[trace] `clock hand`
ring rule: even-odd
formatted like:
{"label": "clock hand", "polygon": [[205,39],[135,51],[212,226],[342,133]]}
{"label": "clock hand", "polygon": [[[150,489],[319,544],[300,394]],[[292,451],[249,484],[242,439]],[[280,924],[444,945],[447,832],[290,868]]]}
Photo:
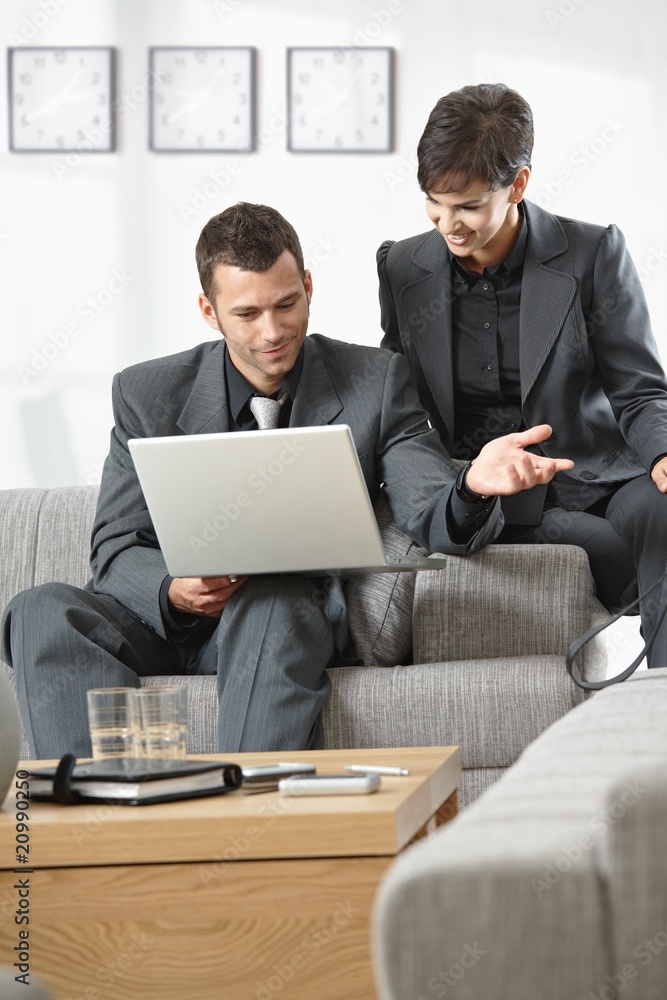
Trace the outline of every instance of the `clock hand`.
{"label": "clock hand", "polygon": [[224,73],[224,67],[219,69],[206,86],[198,93],[193,96],[193,100],[168,116],[167,123],[172,124],[180,118],[196,110],[209,99],[211,90]]}
{"label": "clock hand", "polygon": [[172,124],[180,118],[198,109],[205,101],[208,95],[201,96],[201,95],[171,114],[167,118],[167,124]]}
{"label": "clock hand", "polygon": [[202,94],[206,93],[207,95],[211,90],[217,81],[224,75],[225,71],[225,67],[223,65],[214,75],[209,82],[203,89],[200,93]]}
{"label": "clock hand", "polygon": [[328,79],[324,77],[319,77],[318,82],[322,88],[332,97],[338,94],[338,91]]}
{"label": "clock hand", "polygon": [[80,67],[79,69],[69,81],[63,89],[62,94],[65,94],[70,91],[75,82],[80,78],[84,71],[84,67]]}
{"label": "clock hand", "polygon": [[322,104],[305,115],[305,120],[309,123],[317,119],[334,111],[346,98],[359,77],[363,74],[363,69],[359,69],[342,89],[336,90],[330,83],[324,79],[319,80],[320,85],[332,95],[329,99]]}
{"label": "clock hand", "polygon": [[[60,106],[70,100],[69,92],[73,86],[84,72],[84,67],[80,67],[62,90],[57,94],[52,96],[43,104],[26,115],[26,121],[30,123],[40,117],[53,114]],[[78,94],[84,94],[87,98],[87,92],[79,91]],[[75,99],[82,99],[80,96]]]}
{"label": "clock hand", "polygon": [[36,119],[46,114],[52,115],[64,104],[86,100],[89,95],[88,91],[82,90],[71,93],[58,95],[54,98],[51,98],[49,102],[32,112],[26,115],[26,121],[31,123]]}

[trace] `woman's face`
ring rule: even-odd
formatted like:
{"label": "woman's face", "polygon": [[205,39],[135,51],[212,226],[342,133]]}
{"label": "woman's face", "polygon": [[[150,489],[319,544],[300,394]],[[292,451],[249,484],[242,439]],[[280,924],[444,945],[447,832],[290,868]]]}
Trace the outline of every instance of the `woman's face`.
{"label": "woman's face", "polygon": [[501,263],[514,242],[519,220],[517,204],[522,199],[529,174],[528,167],[519,172],[514,183],[508,187],[489,191],[486,181],[478,180],[464,190],[444,193],[431,190],[427,193],[426,209],[429,217],[446,242],[450,251],[470,269],[481,272],[484,267]]}

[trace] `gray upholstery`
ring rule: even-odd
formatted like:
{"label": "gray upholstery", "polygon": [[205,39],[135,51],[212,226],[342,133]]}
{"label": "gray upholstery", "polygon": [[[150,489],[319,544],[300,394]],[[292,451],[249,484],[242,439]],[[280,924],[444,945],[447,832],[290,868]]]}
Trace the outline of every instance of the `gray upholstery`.
{"label": "gray upholstery", "polygon": [[[387,666],[410,662],[412,651],[412,615],[415,587],[415,573],[397,573],[351,577],[346,589],[348,603],[351,610],[350,621],[359,657],[366,663]],[[375,511],[385,551],[393,560],[408,556],[426,556],[426,552],[395,527],[385,498],[381,495],[376,504]]]}
{"label": "gray upholstery", "polygon": [[[325,728],[330,746],[389,746],[460,745],[463,768],[508,767],[523,749],[549,725],[578,703],[577,689],[562,683],[563,658],[552,656],[442,662],[387,668],[348,667],[334,671],[332,696],[325,712]],[[515,696],[513,700],[507,697],[509,691]]]}
{"label": "gray upholstery", "polygon": [[[464,769],[460,800],[470,801],[498,776],[539,733],[582,700],[581,691],[565,676],[564,653],[571,640],[606,613],[595,597],[585,554],[575,546],[492,546],[471,557],[448,556],[449,566],[443,573],[385,574],[353,578],[347,588],[351,630],[365,666],[332,670],[332,694],[324,715],[326,747],[394,746],[460,744]],[[2,562],[0,566],[0,610],[20,590],[52,579],[82,585],[88,577],[89,538],[97,492],[94,487],[0,491],[0,524],[2,528]],[[214,677],[189,677],[189,751],[202,753],[215,751],[216,687]],[[393,525],[385,504],[379,500],[376,510],[385,546],[390,557],[421,551]],[[586,676],[597,676],[604,668],[603,644],[594,644],[583,665]],[[174,678],[143,678],[142,683],[164,683]],[[30,755],[24,738],[20,755]],[[3,665],[13,683],[13,671]]]}
{"label": "gray upholstery", "polygon": [[[506,657],[527,657],[546,654],[561,655],[575,636],[586,630],[596,609],[590,599],[590,568],[584,550],[574,546],[549,546],[549,559],[540,559],[535,547],[497,544],[467,557],[449,556],[450,569],[417,576],[413,620],[414,663],[438,661],[446,648],[449,659],[464,660],[496,657],[500,649]],[[587,678],[604,676],[606,659],[598,646],[585,647],[581,655],[587,657],[584,669]],[[492,576],[494,587],[479,587],[480,575]],[[567,593],[580,595],[580,601],[563,599]]]}
{"label": "gray upholstery", "polygon": [[456,1000],[562,1000],[566,998],[664,1000],[667,990],[667,850],[664,843],[667,820],[667,668],[642,673],[626,683],[600,692],[551,726],[532,743],[501,779],[458,817],[397,859],[387,874],[376,901],[374,942],[382,1000],[446,996],[454,983]]}

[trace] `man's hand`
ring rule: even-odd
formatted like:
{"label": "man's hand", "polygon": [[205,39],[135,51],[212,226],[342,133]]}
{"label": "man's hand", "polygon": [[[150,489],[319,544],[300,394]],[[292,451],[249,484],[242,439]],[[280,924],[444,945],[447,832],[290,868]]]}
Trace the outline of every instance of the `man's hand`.
{"label": "man's hand", "polygon": [[228,576],[220,577],[194,578],[174,578],[169,586],[168,599],[171,606],[176,610],[218,619],[223,612],[229,598],[246,581],[247,577],[242,577],[236,580]]}
{"label": "man's hand", "polygon": [[500,437],[486,444],[481,450],[467,474],[466,483],[472,491],[486,495],[511,495],[539,484],[548,483],[557,471],[566,471],[573,468],[574,463],[566,459],[552,459],[526,452],[523,448],[547,440],[552,432],[550,425],[544,424],[530,428],[525,431]]}
{"label": "man's hand", "polygon": [[662,494],[667,493],[667,455],[658,461],[654,466],[651,472],[651,477],[658,489]]}

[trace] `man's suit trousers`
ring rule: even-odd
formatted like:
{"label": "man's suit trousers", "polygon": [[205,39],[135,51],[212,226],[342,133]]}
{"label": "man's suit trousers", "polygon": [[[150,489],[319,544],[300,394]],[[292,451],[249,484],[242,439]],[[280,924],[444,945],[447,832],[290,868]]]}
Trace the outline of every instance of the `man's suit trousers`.
{"label": "man's suit trousers", "polygon": [[217,674],[219,695],[218,752],[316,749],[322,742],[320,714],[331,688],[326,669],[335,658],[335,644],[316,581],[300,576],[262,576],[249,578],[232,596],[219,620],[204,619],[176,642],[160,636],[110,596],[92,593],[61,583],[48,583],[16,595],[6,611],[3,655],[15,668],[20,709],[35,758],[58,758],[68,751],[78,756],[91,756],[86,699],[87,688],[138,685],[140,676],[174,674]]}

